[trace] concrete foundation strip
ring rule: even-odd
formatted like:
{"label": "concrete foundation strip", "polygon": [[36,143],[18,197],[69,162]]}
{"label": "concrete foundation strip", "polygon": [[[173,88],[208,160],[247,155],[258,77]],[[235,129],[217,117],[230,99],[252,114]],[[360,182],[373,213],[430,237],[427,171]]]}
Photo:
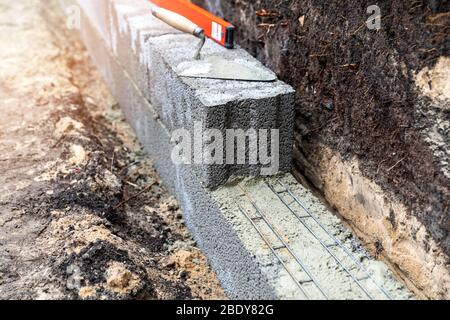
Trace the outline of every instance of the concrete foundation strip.
{"label": "concrete foundation strip", "polygon": [[240,187],[256,211],[258,215],[255,219],[262,219],[270,229],[276,236],[277,238],[283,245],[278,248],[282,249],[286,249],[291,255],[299,265],[303,271],[307,274],[310,280],[307,282],[312,282],[318,289],[325,299],[329,299],[328,295],[327,295],[322,287],[319,282],[313,274],[308,268],[302,260],[283,238],[283,237],[280,233],[268,219],[264,213],[259,207],[250,194],[246,189],[241,186]]}
{"label": "concrete foundation strip", "polygon": [[[285,200],[280,194],[280,192],[277,192],[272,185],[266,182],[266,184],[295,216],[302,224],[320,243],[323,247],[344,270],[355,282],[367,296],[369,299],[373,299],[372,295],[367,290],[360,282],[365,280],[370,279],[388,299],[392,299],[392,298],[381,285],[378,284],[368,272],[348,249],[325,228],[323,225],[303,204],[284,184],[276,181],[286,189],[282,193],[287,193],[307,212],[307,216],[299,216]],[[366,275],[362,278],[356,278],[348,268],[343,263],[329,248],[337,246],[343,250],[352,260],[360,270],[362,270]],[[325,244],[320,238],[302,219],[309,218],[313,219],[326,234],[335,242],[330,245]]]}
{"label": "concrete foundation strip", "polygon": [[261,237],[268,247],[272,252],[279,262],[285,269],[294,282],[305,297],[309,301],[310,297],[307,292],[303,286],[303,282],[298,280],[295,276],[290,270],[283,260],[283,258],[276,252],[280,249],[285,247],[284,246],[274,247],[267,238],[258,227],[255,222],[241,206],[239,204],[239,208],[241,212],[249,221]]}
{"label": "concrete foundation strip", "polygon": [[[367,280],[371,280],[376,287],[382,292],[387,299],[392,300],[391,296],[372,276],[349,250],[308,210],[295,194],[281,182],[277,180],[276,183],[280,184],[285,190],[277,192],[271,183],[265,182],[267,186],[299,221],[314,237],[338,264],[352,279],[370,300],[374,298],[368,291],[361,282]],[[257,217],[250,217],[248,213],[238,204],[239,208],[253,226],[272,252],[283,266],[304,295],[308,300],[310,296],[302,285],[306,283],[313,283],[327,300],[329,298],[317,280],[301,259],[288,244],[287,242],[283,240],[283,235],[279,233],[253,199],[249,192],[244,188],[239,186],[257,212]],[[277,252],[277,251],[287,249],[298,263],[300,268],[310,277],[310,280],[304,281],[298,280]],[[331,250],[334,246],[343,250],[354,263],[354,265],[361,271],[366,275],[358,279]],[[283,245],[280,246],[274,246],[263,233],[258,226],[257,221],[263,220],[266,225],[270,228]],[[333,243],[328,245],[302,220],[307,218],[310,218],[329,236]],[[294,200],[308,215],[301,216],[293,209],[281,195],[283,193],[288,193]]]}

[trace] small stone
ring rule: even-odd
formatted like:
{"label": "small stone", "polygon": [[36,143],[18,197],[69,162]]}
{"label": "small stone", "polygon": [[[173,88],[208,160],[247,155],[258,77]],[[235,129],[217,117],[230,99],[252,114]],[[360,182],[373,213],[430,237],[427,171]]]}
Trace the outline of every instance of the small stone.
{"label": "small stone", "polygon": [[96,294],[96,290],[92,287],[88,286],[89,287],[84,287],[79,290],[79,295],[81,299],[89,299],[94,298]]}
{"label": "small stone", "polygon": [[176,263],[174,259],[170,257],[168,258],[166,258],[161,261],[161,265],[163,268],[170,269],[175,267]]}
{"label": "small stone", "polygon": [[74,131],[78,131],[80,130],[85,126],[81,123],[76,121],[69,117],[64,117],[57,123],[55,127],[54,136],[56,139],[60,139],[64,136],[71,134]]}
{"label": "small stone", "polygon": [[117,262],[113,262],[110,266],[106,272],[105,277],[107,279],[106,284],[107,284],[107,288],[116,293],[123,294],[129,294],[135,288],[139,285],[140,281],[138,277],[129,270],[128,270],[124,264]]}
{"label": "small stone", "polygon": [[78,145],[72,145],[70,148],[72,155],[72,156],[69,161],[72,165],[79,165],[83,163],[87,160],[87,153],[85,149],[82,146]]}
{"label": "small stone", "polygon": [[335,107],[333,100],[329,99],[326,100],[322,102],[322,107],[330,111],[333,111]]}
{"label": "small stone", "polygon": [[188,271],[184,270],[181,270],[179,274],[179,278],[182,279],[186,279],[189,275]]}
{"label": "small stone", "polygon": [[144,210],[149,214],[153,215],[158,213],[158,210],[152,207],[148,206],[144,206]]}
{"label": "small stone", "polygon": [[305,22],[305,15],[304,15],[300,17],[299,20],[300,25],[303,27]]}

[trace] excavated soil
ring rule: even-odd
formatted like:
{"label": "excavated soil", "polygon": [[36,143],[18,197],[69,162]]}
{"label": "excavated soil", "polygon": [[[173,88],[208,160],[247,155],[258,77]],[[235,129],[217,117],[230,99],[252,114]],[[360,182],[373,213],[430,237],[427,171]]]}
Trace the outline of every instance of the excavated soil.
{"label": "excavated soil", "polygon": [[62,18],[56,15],[52,3],[29,0],[25,1],[0,1],[0,105],[3,115],[0,120],[0,299],[226,299],[215,275],[210,269],[206,259],[197,248],[185,226],[178,205],[162,185],[150,159],[146,158],[118,107],[91,63],[85,50],[74,34],[65,30]]}

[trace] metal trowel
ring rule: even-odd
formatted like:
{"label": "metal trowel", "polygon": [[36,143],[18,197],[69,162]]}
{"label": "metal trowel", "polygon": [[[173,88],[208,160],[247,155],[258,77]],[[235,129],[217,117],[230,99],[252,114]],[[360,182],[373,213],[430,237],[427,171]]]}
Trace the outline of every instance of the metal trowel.
{"label": "metal trowel", "polygon": [[214,79],[241,81],[264,82],[272,82],[277,80],[277,76],[269,70],[261,68],[244,65],[245,61],[231,61],[217,55],[202,56],[201,52],[206,40],[204,30],[194,23],[185,17],[169,10],[160,7],[154,6],[152,10],[153,15],[173,27],[181,31],[198,37],[200,41],[192,60],[183,62],[177,66],[176,71],[180,77]]}

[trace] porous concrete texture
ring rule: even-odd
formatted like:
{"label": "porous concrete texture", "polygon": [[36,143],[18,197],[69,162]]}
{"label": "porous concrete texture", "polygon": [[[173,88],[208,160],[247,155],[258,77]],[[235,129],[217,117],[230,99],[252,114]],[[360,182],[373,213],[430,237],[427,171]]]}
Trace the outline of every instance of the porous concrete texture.
{"label": "porous concrete texture", "polygon": [[[229,81],[180,77],[178,73],[192,66],[194,54],[198,40],[192,36],[181,34],[152,16],[149,1],[139,0],[100,0],[96,6],[87,1],[78,1],[91,20],[96,19],[94,25],[106,44],[143,94],[153,106],[161,119],[170,132],[176,129],[185,129],[193,133],[195,124],[200,123],[204,131],[210,129],[219,130],[225,138],[227,129],[257,130],[268,129],[269,150],[273,145],[270,140],[276,138],[270,130],[274,129],[279,130],[279,165],[275,166],[275,170],[268,170],[269,165],[257,164],[197,164],[193,167],[202,183],[207,187],[214,188],[236,175],[253,176],[290,171],[292,165],[293,125],[294,112],[293,107],[294,89],[280,81],[264,82]],[[208,39],[202,52],[203,59],[220,56],[228,60],[247,67],[251,67],[262,73],[273,73],[242,49],[228,50]],[[226,148],[224,147],[223,158],[226,163]],[[104,12],[109,13],[106,18]]]}
{"label": "porous concrete texture", "polygon": [[[145,87],[149,91],[145,94],[140,86],[147,84],[157,85],[151,68],[146,68],[148,75],[139,79],[135,74],[137,65],[124,64],[111,48],[108,41],[83,10],[81,22],[81,36],[95,62],[147,151],[154,159],[155,166],[166,184],[179,200],[187,223],[200,247],[205,253],[230,297],[240,299],[306,299],[282,264],[277,260],[239,206],[253,215],[251,205],[243,190],[249,193],[289,243],[321,285],[328,298],[335,299],[367,299],[361,291],[335,263],[330,256],[316,240],[308,236],[301,224],[267,187],[266,183],[275,185],[279,180],[289,186],[334,235],[364,264],[378,284],[382,285],[392,298],[409,298],[410,294],[394,279],[384,264],[368,258],[338,219],[309,192],[297,184],[289,173],[265,179],[237,178],[214,190],[206,188],[205,177],[198,175],[199,171],[187,165],[176,165],[168,159],[173,148],[171,132],[177,122],[169,122],[160,113],[164,109],[153,106],[147,95],[175,95],[173,104],[177,103],[178,90],[195,105],[210,124],[231,119],[224,116],[231,110],[240,112],[239,105],[255,111],[259,108],[272,112],[273,118],[255,119],[268,128],[275,117],[279,122],[284,115],[275,115],[291,97],[290,89],[281,83],[272,85],[272,92],[265,84],[243,83],[247,89],[240,93],[246,97],[233,106],[228,97],[216,95],[213,100],[206,95],[208,80],[177,79],[175,70],[152,64],[171,79],[164,82],[173,89],[161,91]],[[147,50],[155,45],[179,52],[181,47],[171,46],[173,36],[187,42],[189,36],[169,34],[149,39]],[[285,256],[285,263],[301,281],[306,275],[291,257]],[[369,280],[363,285],[373,298],[380,299],[385,298]],[[304,286],[310,299],[321,299],[325,298],[312,284]],[[251,120],[242,110],[235,118],[233,125],[240,126]],[[161,51],[148,56],[156,63],[166,64]],[[216,81],[225,87],[234,85],[221,81]],[[349,269],[353,265],[340,256]],[[217,111],[207,115],[205,108]],[[208,44],[207,50],[214,50],[212,44]],[[289,105],[283,113],[290,114]],[[251,87],[254,91],[254,96],[249,92]],[[184,104],[184,109],[193,107]],[[356,277],[361,276],[354,271]]]}

